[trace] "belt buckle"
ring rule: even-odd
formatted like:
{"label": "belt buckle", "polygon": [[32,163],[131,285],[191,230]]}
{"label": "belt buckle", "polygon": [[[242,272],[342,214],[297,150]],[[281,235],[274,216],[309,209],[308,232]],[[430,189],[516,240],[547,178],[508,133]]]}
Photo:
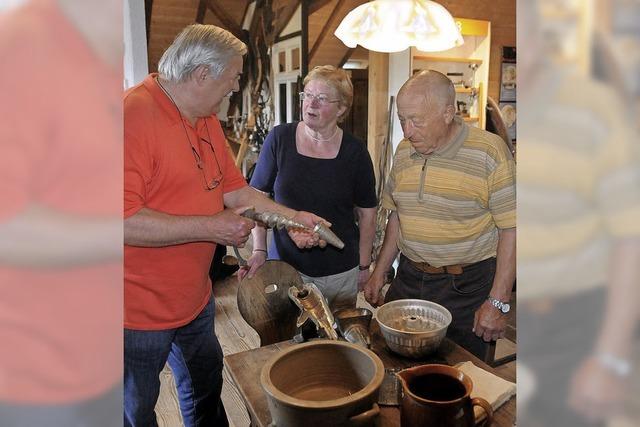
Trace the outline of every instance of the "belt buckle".
{"label": "belt buckle", "polygon": [[450,274],[457,275],[458,275],[462,274],[463,270],[462,266],[459,264],[455,264],[457,265],[447,266],[445,268],[446,272]]}

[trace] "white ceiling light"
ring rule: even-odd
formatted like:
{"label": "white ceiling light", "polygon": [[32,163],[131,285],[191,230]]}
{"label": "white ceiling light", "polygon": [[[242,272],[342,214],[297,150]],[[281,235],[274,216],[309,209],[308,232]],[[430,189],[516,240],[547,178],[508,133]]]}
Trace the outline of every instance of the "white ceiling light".
{"label": "white ceiling light", "polygon": [[434,1],[422,0],[375,0],[364,4],[351,11],[342,21],[334,33],[347,47],[354,48],[359,44],[369,50],[381,52],[400,52],[413,45],[422,51],[431,52],[447,50],[460,45],[464,42],[459,29],[450,13],[442,6]]}

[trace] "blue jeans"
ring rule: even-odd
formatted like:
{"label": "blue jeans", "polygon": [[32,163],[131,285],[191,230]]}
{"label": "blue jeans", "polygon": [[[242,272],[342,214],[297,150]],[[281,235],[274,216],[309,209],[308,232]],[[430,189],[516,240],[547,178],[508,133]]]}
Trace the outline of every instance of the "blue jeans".
{"label": "blue jeans", "polygon": [[401,255],[397,274],[385,297],[385,302],[406,298],[427,300],[440,304],[449,310],[452,315],[452,322],[447,330],[447,337],[468,350],[483,360],[489,344],[478,337],[472,331],[475,312],[485,301],[491,289],[496,269],[496,258],[490,258],[465,267],[462,274],[454,275],[449,273],[433,274],[420,271],[413,266],[404,255]]}
{"label": "blue jeans", "polygon": [[159,375],[167,361],[176,381],[181,412],[185,427],[198,426],[229,426],[221,399],[223,354],[214,330],[213,296],[201,313],[189,324],[175,329],[152,331],[124,329],[124,425],[134,427],[158,426],[154,411],[160,388]]}
{"label": "blue jeans", "polygon": [[122,425],[118,414],[122,405],[122,384],[118,385],[99,396],[83,401],[61,404],[36,404],[10,403],[0,401],[0,426],[5,427],[31,427],[36,426],[59,427],[117,427]]}

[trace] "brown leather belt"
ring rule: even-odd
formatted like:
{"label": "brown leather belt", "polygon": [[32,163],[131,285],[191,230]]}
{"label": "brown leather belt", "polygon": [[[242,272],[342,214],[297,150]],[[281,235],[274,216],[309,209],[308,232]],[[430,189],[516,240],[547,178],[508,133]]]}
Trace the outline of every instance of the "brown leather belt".
{"label": "brown leather belt", "polygon": [[471,265],[471,263],[450,265],[446,266],[437,267],[433,266],[426,262],[415,262],[407,258],[406,258],[409,263],[416,269],[423,272],[431,274],[441,274],[446,273],[456,275],[462,274],[464,267]]}

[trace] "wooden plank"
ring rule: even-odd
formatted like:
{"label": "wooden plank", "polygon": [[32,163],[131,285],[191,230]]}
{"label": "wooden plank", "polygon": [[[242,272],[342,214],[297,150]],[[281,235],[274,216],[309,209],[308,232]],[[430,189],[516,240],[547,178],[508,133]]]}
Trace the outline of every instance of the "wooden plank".
{"label": "wooden plank", "polygon": [[308,14],[310,15],[314,13],[328,4],[333,0],[313,0],[309,2],[308,10]]}
{"label": "wooden plank", "polygon": [[146,32],[147,46],[149,45],[150,35],[151,19],[153,7],[153,0],[145,0],[145,16]]}
{"label": "wooden plank", "polygon": [[287,25],[295,13],[299,5],[299,2],[295,0],[289,0],[285,5],[280,8],[276,16],[276,22],[274,34],[278,37],[283,30]]}
{"label": "wooden plank", "polygon": [[214,0],[208,0],[207,6],[212,13],[218,18],[225,28],[238,38],[242,40],[242,30],[241,26],[237,24],[231,16],[220,7],[216,3]]}
{"label": "wooden plank", "polygon": [[414,56],[414,60],[422,60],[438,62],[447,62],[470,63],[474,63],[479,65],[483,63],[482,59],[468,58],[455,57],[433,56],[417,54]]}
{"label": "wooden plank", "polygon": [[301,6],[301,29],[302,33],[301,38],[301,75],[306,76],[308,72],[309,66],[309,51],[308,47],[309,43],[309,21],[308,2],[307,0],[303,0]]}
{"label": "wooden plank", "polygon": [[462,35],[471,36],[487,36],[489,33],[490,23],[487,21],[472,19],[458,18],[454,18],[455,22],[460,24],[461,28]]}
{"label": "wooden plank", "polygon": [[355,49],[356,48],[349,48],[344,55],[337,66],[337,68],[339,68],[343,67],[346,62],[348,61]]}
{"label": "wooden plank", "polygon": [[302,35],[302,31],[298,31],[291,33],[281,37],[276,37],[275,42],[276,43],[277,43],[290,39],[297,37],[301,37]]}
{"label": "wooden plank", "polygon": [[199,2],[196,16],[195,21],[196,23],[201,24],[204,22],[204,18],[206,13],[208,0],[199,0]]}
{"label": "wooden plank", "polygon": [[389,54],[369,51],[369,63],[368,74],[369,80],[368,109],[368,121],[367,142],[368,148],[374,167],[377,182],[382,179],[379,175],[378,167],[384,141],[387,136],[389,95],[388,83],[389,79]]}
{"label": "wooden plank", "polygon": [[339,16],[338,12],[344,3],[344,0],[338,0],[331,14],[329,19],[323,27],[312,48],[309,53],[309,60],[312,61],[315,54],[319,48],[329,29],[333,27],[334,23]]}

